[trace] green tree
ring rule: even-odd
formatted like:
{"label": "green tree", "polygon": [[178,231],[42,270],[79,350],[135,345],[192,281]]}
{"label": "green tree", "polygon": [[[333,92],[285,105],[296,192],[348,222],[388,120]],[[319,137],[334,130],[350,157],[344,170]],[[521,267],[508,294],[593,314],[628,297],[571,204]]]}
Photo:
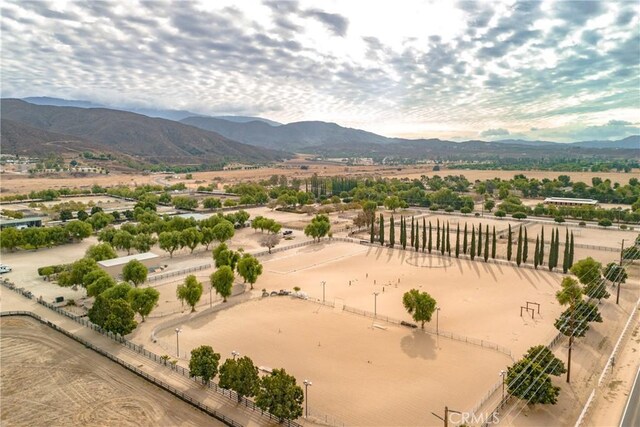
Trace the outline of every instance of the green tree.
{"label": "green tree", "polygon": [[129,303],[125,300],[119,299],[109,299],[102,294],[97,296],[95,301],[88,313],[89,319],[95,324],[110,332],[122,335],[126,335],[132,332],[136,328],[137,323],[134,319],[135,314]]}
{"label": "green tree", "polygon": [[472,226],[472,231],[470,245],[470,257],[472,261],[475,259],[476,251],[476,242],[475,231],[475,227]]}
{"label": "green tree", "polygon": [[482,254],[482,246],[483,248],[482,241],[482,226],[483,225],[479,224],[478,230],[477,243],[478,241],[477,252],[477,256],[479,256],[479,258]]}
{"label": "green tree", "polygon": [[438,218],[437,222],[436,231],[436,250],[440,250],[440,223]]}
{"label": "green tree", "polygon": [[109,214],[100,211],[91,215],[91,217],[87,219],[87,223],[91,224],[94,230],[100,230],[112,223],[115,219],[113,215]]}
{"label": "green tree", "polygon": [[217,293],[223,297],[223,302],[227,302],[227,298],[231,295],[233,285],[234,277],[234,273],[230,266],[224,265],[219,268],[213,273],[210,276],[210,280],[211,286],[215,289]]}
{"label": "green tree", "polygon": [[380,214],[379,221],[379,241],[381,245],[384,245],[385,234],[384,225],[384,218],[382,214]]}
{"label": "green tree", "polygon": [[117,254],[110,244],[106,243],[100,243],[102,244],[92,245],[86,250],[85,257],[86,257],[99,261],[111,259],[116,258]]}
{"label": "green tree", "polygon": [[126,264],[123,268],[122,272],[123,278],[126,282],[130,282],[136,287],[146,281],[148,273],[148,268],[138,260],[133,259]]}
{"label": "green tree", "polygon": [[164,231],[159,234],[158,239],[159,247],[169,253],[171,258],[172,258],[174,252],[181,247],[181,233],[178,231]]}
{"label": "green tree", "polygon": [[415,223],[414,218],[412,215],[411,222],[411,230],[410,228],[411,234],[410,243],[411,243],[410,247],[414,248],[414,221]]}
{"label": "green tree", "polygon": [[414,321],[421,322],[421,328],[424,329],[425,322],[430,322],[432,315],[436,308],[436,300],[431,297],[427,292],[421,292],[416,289],[412,289],[403,295],[403,304],[408,313],[411,314]]}
{"label": "green tree", "polygon": [[12,251],[23,244],[23,237],[22,233],[18,230],[14,228],[6,228],[0,231],[0,248]]}
{"label": "green tree", "polygon": [[214,352],[211,346],[203,345],[192,350],[189,362],[189,373],[190,377],[200,377],[203,384],[209,384],[212,379],[217,375],[219,362],[221,354]]}
{"label": "green tree", "polygon": [[571,267],[570,272],[574,274],[583,285],[588,285],[594,283],[598,283],[601,281],[602,271],[602,264],[596,261],[593,258],[589,257],[588,258],[581,260],[576,263]]}
{"label": "green tree", "polygon": [[428,240],[428,252],[431,253],[432,251],[432,246],[433,242],[432,235],[432,226],[431,221],[429,221]]}
{"label": "green tree", "polygon": [[389,196],[391,197],[387,197],[384,201],[384,205],[386,208],[395,212],[395,210],[401,206],[401,204],[400,199],[396,196]]}
{"label": "green tree", "polygon": [[252,397],[256,395],[260,387],[260,378],[258,374],[258,368],[254,365],[252,360],[249,357],[245,356],[238,359],[227,359],[224,364],[220,367],[219,378],[219,386],[223,388],[232,390],[236,392],[238,399],[240,403],[243,397]]}
{"label": "green tree", "polygon": [[395,243],[395,226],[393,214],[390,219],[390,223],[389,240],[389,245],[392,249],[394,247]]}
{"label": "green tree", "polygon": [[182,231],[180,237],[183,244],[190,249],[190,253],[193,253],[194,249],[199,245],[202,239],[202,233],[194,227],[190,227]]}
{"label": "green tree", "polygon": [[215,262],[216,269],[226,265],[231,267],[232,270],[235,270],[238,262],[240,259],[240,255],[239,253],[228,248],[225,243],[222,243],[212,250],[212,255]]}
{"label": "green tree", "polygon": [[206,209],[213,209],[222,208],[222,203],[220,199],[212,197],[210,197],[203,200],[203,207]]}
{"label": "green tree", "polygon": [[422,252],[425,252],[425,250],[427,242],[427,236],[426,221],[423,217],[422,230]]}
{"label": "green tree", "polygon": [[294,377],[286,373],[285,369],[274,369],[272,373],[262,378],[255,402],[260,409],[270,412],[274,416],[278,417],[280,421],[296,419],[301,416],[303,412],[302,405],[304,398],[302,387],[298,386]]}
{"label": "green tree", "polygon": [[374,227],[375,225],[375,221],[371,221],[370,226],[370,243],[374,243],[375,239],[375,231]]}
{"label": "green tree", "polygon": [[61,221],[65,222],[72,219],[73,218],[73,214],[71,210],[67,209],[64,209],[60,211],[59,216]]}
{"label": "green tree", "polygon": [[238,263],[237,268],[239,274],[245,281],[250,283],[252,289],[259,276],[263,273],[263,267],[259,260],[250,254],[244,254]]}
{"label": "green tree", "polygon": [[69,234],[71,238],[77,241],[81,241],[83,239],[88,237],[92,234],[93,230],[92,226],[89,224],[78,220],[66,223],[65,228]]}
{"label": "green tree", "polygon": [[157,239],[148,234],[144,233],[140,233],[135,236],[132,243],[133,248],[140,253],[146,252],[150,251],[151,247],[157,243]]}
{"label": "green tree", "polygon": [[574,261],[574,236],[572,231],[571,233],[570,246],[569,257],[569,261],[568,265],[570,269],[573,265]]}
{"label": "green tree", "polygon": [[[96,297],[104,292],[108,289],[112,287],[116,286],[116,282],[112,277],[105,273],[105,275],[101,276],[90,282],[86,287],[87,291],[87,295],[91,297]],[[100,272],[104,272],[104,270],[95,270]]]}
{"label": "green tree", "polygon": [[524,231],[523,245],[522,256],[522,262],[526,264],[528,257],[528,239],[527,230],[525,226]]}
{"label": "green tree", "polygon": [[595,305],[583,301],[582,296],[584,292],[576,280],[570,277],[565,277],[561,284],[562,289],[556,293],[556,298],[561,306],[569,306],[560,316],[556,321],[554,325],[562,334],[569,337],[567,369],[567,382],[570,382],[570,377],[572,346],[574,337],[580,337],[584,336],[589,327],[588,323],[593,321],[602,322],[602,319]]}
{"label": "green tree", "polygon": [[546,374],[542,365],[527,358],[524,358],[508,368],[506,381],[509,394],[525,401],[528,405],[541,404],[556,404],[560,391],[560,387],[554,386],[548,374]]}
{"label": "green tree", "polygon": [[539,264],[539,253],[540,247],[539,236],[536,236],[536,242],[534,250],[534,267],[536,270]]}
{"label": "green tree", "polygon": [[59,286],[68,286],[79,285],[86,286],[86,284],[83,280],[85,275],[99,268],[95,260],[88,258],[81,258],[70,265],[68,269],[68,275],[64,276],[62,281],[59,275],[58,282]]}
{"label": "green tree", "polygon": [[129,255],[134,242],[134,236],[130,232],[121,229],[115,232],[113,236],[112,243],[113,247],[122,250],[126,250]]}
{"label": "green tree", "polygon": [[538,265],[543,265],[544,263],[544,243],[545,245],[544,236],[544,227],[541,228],[540,242],[538,258]]}
{"label": "green tree", "polygon": [[518,236],[517,247],[516,262],[518,266],[520,266],[522,262],[522,241],[523,237],[522,232],[522,225],[520,225],[519,230]]}
{"label": "green tree", "polygon": [[415,248],[416,252],[418,252],[420,247],[419,228],[419,223],[416,219],[416,222],[415,227],[416,225],[415,234]]}
{"label": "green tree", "polygon": [[625,268],[613,262],[606,265],[604,272],[604,277],[608,280],[612,282],[621,284],[626,282],[628,275]]}
{"label": "green tree", "polygon": [[455,254],[456,259],[457,258],[459,258],[460,252],[460,229],[459,224],[457,225],[456,234]]}
{"label": "green tree", "polygon": [[487,211],[491,212],[491,211],[495,206],[495,201],[491,199],[484,201],[484,207]]}
{"label": "green tree", "polygon": [[493,226],[492,239],[492,252],[491,256],[493,260],[494,259],[496,258],[497,246],[497,239],[495,226]]}
{"label": "green tree", "polygon": [[486,226],[485,237],[484,257],[484,261],[487,262],[489,257],[489,227],[488,225]]}
{"label": "green tree", "polygon": [[550,375],[559,376],[567,372],[563,362],[555,356],[549,348],[543,345],[540,345],[529,348],[524,358],[534,362],[541,366],[546,374]]}
{"label": "green tree", "polygon": [[179,300],[183,303],[187,303],[191,308],[191,312],[195,312],[195,306],[199,301],[201,297],[203,290],[203,286],[197,279],[194,275],[189,275],[185,280],[185,282],[177,287],[176,293]]}
{"label": "green tree", "polygon": [[140,288],[134,288],[129,291],[128,297],[132,310],[137,313],[142,317],[142,322],[145,322],[145,317],[149,315],[158,302],[160,294],[156,289],[152,288],[138,289]]}
{"label": "green tree", "polygon": [[315,240],[319,241],[323,237],[330,233],[331,228],[330,221],[328,216],[323,214],[319,214],[312,219],[311,223],[306,226],[304,230],[305,235],[310,236]]}
{"label": "green tree", "polygon": [[509,223],[508,229],[507,248],[507,260],[510,261],[511,261],[512,255],[512,239],[513,241],[511,225]]}
{"label": "green tree", "polygon": [[449,222],[447,222],[446,231],[446,250],[450,258],[451,254],[451,250],[450,235],[450,227]]}
{"label": "green tree", "polygon": [[464,230],[463,243],[463,252],[466,256],[468,249],[468,239],[467,235],[468,231],[467,227],[467,223],[465,222]]}
{"label": "green tree", "polygon": [[221,243],[223,243],[233,237],[235,232],[233,225],[231,222],[225,220],[220,222],[214,226],[212,230],[214,239]]}
{"label": "green tree", "polygon": [[566,274],[570,268],[569,264],[570,248],[569,234],[568,229],[566,229],[565,242],[563,256],[563,267],[562,265],[563,273]]}

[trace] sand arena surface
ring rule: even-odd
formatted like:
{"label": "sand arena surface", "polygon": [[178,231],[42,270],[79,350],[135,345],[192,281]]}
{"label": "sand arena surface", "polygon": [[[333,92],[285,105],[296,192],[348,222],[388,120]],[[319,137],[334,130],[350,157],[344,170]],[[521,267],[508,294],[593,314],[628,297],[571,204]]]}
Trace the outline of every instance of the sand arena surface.
{"label": "sand arena surface", "polygon": [[[299,385],[307,378],[314,383],[309,389],[310,414],[321,420],[325,414],[348,425],[433,425],[430,411],[441,411],[445,404],[467,409],[474,405],[482,394],[497,381],[497,373],[512,361],[499,352],[443,338],[408,328],[378,323],[386,329],[375,328],[371,319],[338,311],[316,303],[288,297],[268,297],[239,304],[224,310],[199,317],[181,324],[180,347],[189,350],[204,344],[210,345],[226,359],[234,350],[251,357],[256,365],[274,368],[283,367],[297,378]],[[170,345],[175,344],[175,332],[170,328],[158,335],[160,340]]]}
{"label": "sand arena surface", "polygon": [[0,341],[2,369],[0,383],[2,389],[1,410],[2,425],[21,426],[154,426],[188,426],[223,425],[219,422],[116,364],[73,340],[29,318],[23,317],[5,318],[0,321],[2,331]]}

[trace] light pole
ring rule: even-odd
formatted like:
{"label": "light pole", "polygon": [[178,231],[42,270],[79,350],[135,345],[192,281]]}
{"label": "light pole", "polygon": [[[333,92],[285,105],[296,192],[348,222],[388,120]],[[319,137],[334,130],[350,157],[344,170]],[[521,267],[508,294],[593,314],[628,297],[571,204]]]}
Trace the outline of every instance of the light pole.
{"label": "light pole", "polygon": [[305,418],[308,418],[308,386],[312,386],[312,382],[306,379],[302,382],[305,386]]}
{"label": "light pole", "polygon": [[501,370],[499,374],[502,378],[502,396],[501,407],[504,403],[505,397],[505,379],[507,372],[508,371],[502,370]]}
{"label": "light pole", "polygon": [[377,297],[379,294],[379,292],[375,292],[373,293],[374,297],[374,318],[377,317]]}
{"label": "light pole", "polygon": [[[618,284],[617,282],[616,299],[616,304],[619,304],[620,286],[621,288],[622,281],[620,278],[620,273],[621,275],[622,271],[623,270],[618,270],[618,277],[616,277]],[[620,260],[619,263],[621,269],[622,269],[623,258],[624,252],[624,243],[625,239],[622,239],[621,246]]]}
{"label": "light pole", "polygon": [[436,307],[436,334],[439,335],[439,315],[440,307]]}
{"label": "light pole", "polygon": [[233,360],[235,360],[237,356],[241,356],[240,355],[237,351],[233,350],[231,353],[233,357]]}
{"label": "light pole", "polygon": [[327,282],[323,281],[321,283],[323,287],[323,304],[325,301],[325,287],[326,283]]}
{"label": "light pole", "polygon": [[179,357],[179,334],[181,331],[181,329],[177,328],[175,329],[176,335],[176,343],[177,353],[177,357]]}

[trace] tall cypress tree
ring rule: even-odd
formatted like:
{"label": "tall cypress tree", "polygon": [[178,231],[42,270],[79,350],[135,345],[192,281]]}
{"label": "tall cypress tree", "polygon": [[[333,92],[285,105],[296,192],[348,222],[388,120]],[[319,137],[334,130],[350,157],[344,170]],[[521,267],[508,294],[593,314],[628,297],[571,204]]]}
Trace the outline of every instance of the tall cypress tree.
{"label": "tall cypress tree", "polygon": [[565,243],[563,255],[563,273],[566,274],[569,268],[569,261],[570,245],[568,227],[566,230],[565,241]]}
{"label": "tall cypress tree", "polygon": [[472,231],[470,249],[470,254],[471,260],[474,260],[475,259],[476,247],[475,228],[476,227],[472,227]]}
{"label": "tall cypress tree", "polygon": [[426,252],[425,251],[427,240],[427,236],[426,221],[423,217],[422,232],[422,252]]}
{"label": "tall cypress tree", "polygon": [[400,223],[400,232],[399,243],[401,247],[402,245],[404,236],[403,231],[403,222],[404,220],[402,215],[401,214]]}
{"label": "tall cypress tree", "polygon": [[536,270],[539,264],[539,236],[536,236],[536,242],[534,252],[534,267]]}
{"label": "tall cypress tree", "polygon": [[558,267],[559,255],[560,242],[559,239],[559,228],[556,228],[555,235],[555,241],[554,260],[554,268]]}
{"label": "tall cypress tree", "polygon": [[451,256],[451,252],[450,235],[450,229],[449,222],[447,222],[446,233],[446,247],[448,255]]}
{"label": "tall cypress tree", "polygon": [[477,255],[480,256],[482,255],[482,246],[483,248],[482,241],[482,226],[483,225],[479,224],[478,231],[478,238]]}
{"label": "tall cypress tree", "polygon": [[517,247],[516,262],[518,266],[520,266],[522,261],[522,226],[520,225],[518,237]]}
{"label": "tall cypress tree", "polygon": [[414,218],[412,215],[411,222],[411,236],[410,241],[412,249],[414,246]]}
{"label": "tall cypress tree", "polygon": [[510,261],[511,261],[512,255],[512,232],[511,225],[509,224],[508,228],[508,232],[507,251],[507,260]]}
{"label": "tall cypress tree", "polygon": [[431,221],[429,221],[428,238],[428,252],[431,253],[432,251],[432,226]]}
{"label": "tall cypress tree", "polygon": [[523,263],[526,263],[528,258],[528,239],[527,230],[525,226],[524,230],[523,249],[522,255],[522,259]]}
{"label": "tall cypress tree", "polygon": [[543,265],[544,263],[544,225],[541,230],[540,241],[539,251],[538,258],[538,265]]}
{"label": "tall cypress tree", "polygon": [[465,222],[464,230],[463,243],[463,253],[466,254],[467,254],[468,246],[467,227],[467,223]]}
{"label": "tall cypress tree", "polygon": [[439,250],[440,248],[440,226],[439,219],[437,220],[436,235],[436,250]]}
{"label": "tall cypress tree", "polygon": [[487,224],[485,234],[484,254],[484,261],[487,262],[489,257],[489,227]]}
{"label": "tall cypress tree", "polygon": [[569,260],[568,268],[569,267],[570,268],[573,266],[574,262],[574,239],[573,230],[571,233],[570,243]]}
{"label": "tall cypress tree", "polygon": [[395,241],[395,229],[394,216],[392,215],[390,219],[390,226],[389,245],[392,249],[394,247]]}
{"label": "tall cypress tree", "polygon": [[370,243],[374,243],[375,237],[375,228],[374,230],[375,223],[374,218],[375,218],[374,216],[371,220],[370,240]]}
{"label": "tall cypress tree", "polygon": [[443,222],[442,226],[442,230],[441,247],[441,254],[444,255],[446,248],[446,228],[444,222]]}
{"label": "tall cypress tree", "polygon": [[554,260],[555,258],[555,234],[553,230],[553,228],[551,232],[551,237],[550,248],[548,258],[548,265],[549,271],[552,271],[555,266]]}
{"label": "tall cypress tree", "polygon": [[457,258],[459,258],[460,250],[460,229],[459,224],[458,222],[456,233],[456,237],[455,256]]}
{"label": "tall cypress tree", "polygon": [[493,226],[492,241],[492,259],[496,259],[497,244],[496,231],[495,226]]}
{"label": "tall cypress tree", "polygon": [[380,216],[379,241],[382,246],[384,245],[384,219],[382,214],[380,214]]}
{"label": "tall cypress tree", "polygon": [[415,234],[415,248],[416,252],[418,252],[420,248],[419,228],[419,222],[417,219],[416,222],[415,227],[416,225]]}
{"label": "tall cypress tree", "polygon": [[402,248],[403,250],[406,249],[407,242],[407,238],[406,233],[407,233],[406,226],[406,219],[403,220],[402,230],[402,234],[403,238],[402,243]]}

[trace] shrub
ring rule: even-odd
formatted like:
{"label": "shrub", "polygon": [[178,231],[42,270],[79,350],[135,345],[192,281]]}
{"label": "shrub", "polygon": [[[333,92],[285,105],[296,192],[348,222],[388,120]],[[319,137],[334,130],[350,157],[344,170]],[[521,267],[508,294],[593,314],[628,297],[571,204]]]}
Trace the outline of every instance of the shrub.
{"label": "shrub", "polygon": [[506,213],[504,211],[500,210],[499,210],[494,213],[494,214],[497,218],[498,217],[502,218],[506,216]]}
{"label": "shrub", "polygon": [[612,221],[606,218],[601,220],[598,223],[598,225],[604,227],[608,227],[612,225]]}
{"label": "shrub", "polygon": [[432,204],[434,205],[431,205],[429,209],[432,211],[437,211],[441,208],[436,204]]}
{"label": "shrub", "polygon": [[467,207],[464,207],[460,209],[460,212],[463,214],[467,214],[471,213],[471,209]]}
{"label": "shrub", "polygon": [[579,226],[584,227],[586,226],[586,222],[582,221],[581,220],[578,224]]}
{"label": "shrub", "polygon": [[454,211],[453,207],[449,206],[447,206],[444,210],[444,211],[449,213]]}
{"label": "shrub", "polygon": [[564,218],[560,216],[554,218],[554,221],[558,223],[561,223],[565,222]]}
{"label": "shrub", "polygon": [[621,226],[620,224],[620,229],[622,230],[626,230],[627,228],[628,227],[624,224],[622,224]]}
{"label": "shrub", "polygon": [[514,219],[518,219],[518,220],[527,218],[527,215],[521,212],[517,212],[512,215],[512,216]]}

